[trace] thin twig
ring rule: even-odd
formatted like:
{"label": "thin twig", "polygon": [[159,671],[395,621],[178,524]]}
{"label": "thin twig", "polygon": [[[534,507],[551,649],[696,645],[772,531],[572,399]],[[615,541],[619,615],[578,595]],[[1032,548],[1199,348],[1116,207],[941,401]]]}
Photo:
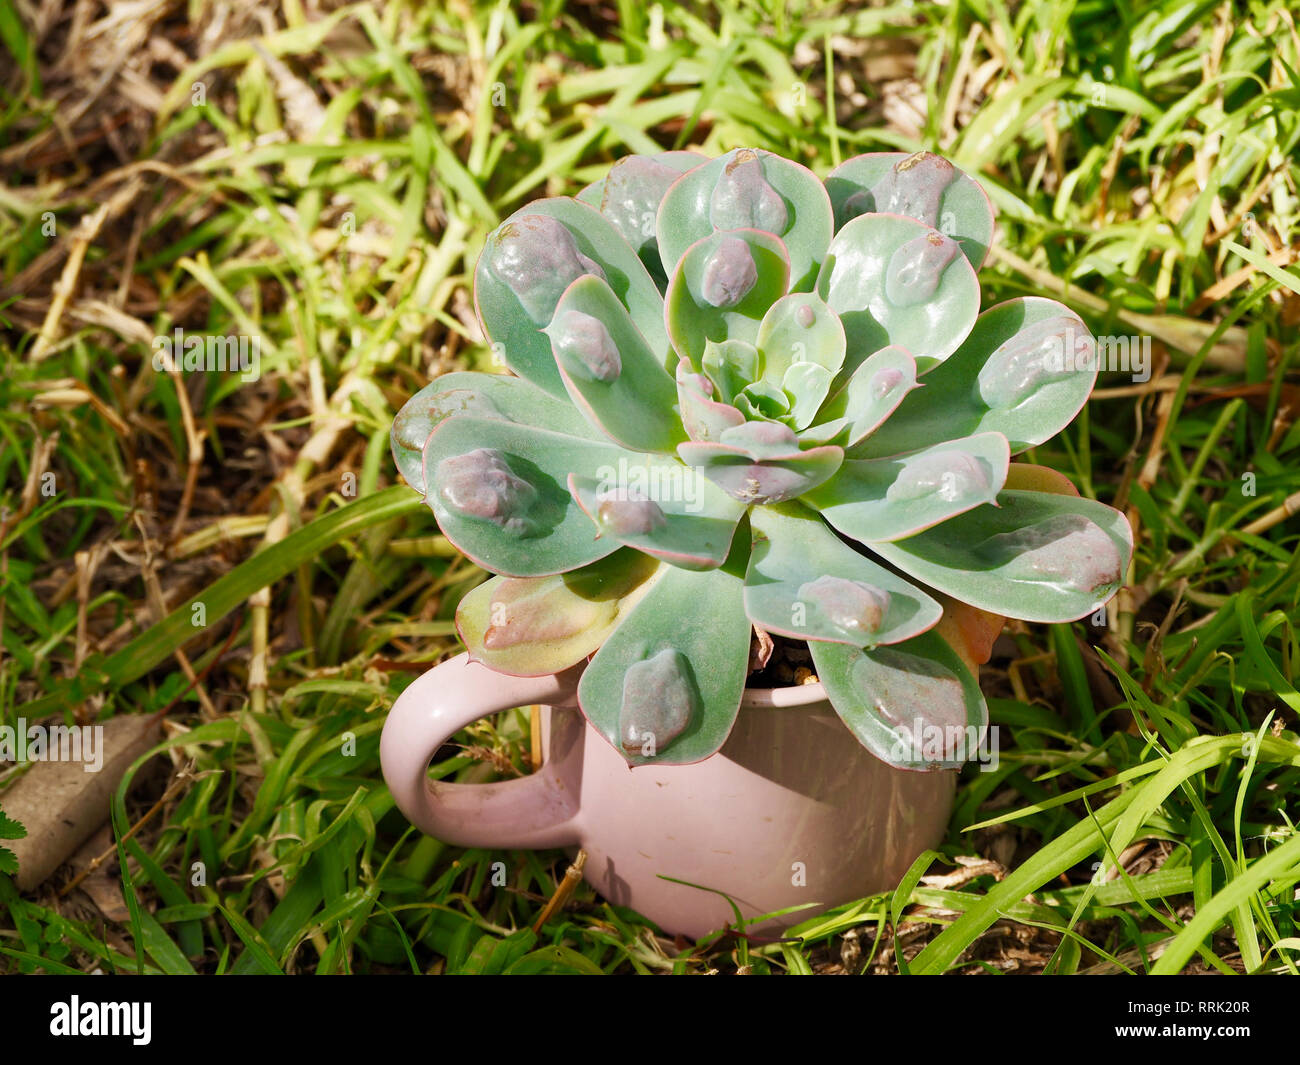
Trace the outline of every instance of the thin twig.
{"label": "thin twig", "polygon": [[69,254],[59,279],[53,287],[53,297],[37,338],[28,356],[29,362],[34,364],[42,360],[52,351],[64,309],[76,286],[87,250],[98,234],[109,212],[109,204],[103,204],[91,215],[84,216],[73,235]]}
{"label": "thin twig", "polygon": [[540,769],[543,763],[542,738],[542,721],[540,705],[534,705],[529,708],[530,714],[530,761],[534,772]]}
{"label": "thin twig", "polygon": [[538,934],[549,919],[566,904],[581,879],[587,858],[586,850],[579,850],[574,862],[569,866],[556,890],[532,926],[533,933]]}
{"label": "thin twig", "polygon": [[[189,775],[183,775],[173,782],[147,812],[120,838],[123,843],[132,838],[147,825],[149,821],[189,783]],[[115,841],[109,848],[93,858],[87,866],[70,881],[59,890],[58,895],[64,897],[77,887],[102,864],[115,854],[118,845]]]}

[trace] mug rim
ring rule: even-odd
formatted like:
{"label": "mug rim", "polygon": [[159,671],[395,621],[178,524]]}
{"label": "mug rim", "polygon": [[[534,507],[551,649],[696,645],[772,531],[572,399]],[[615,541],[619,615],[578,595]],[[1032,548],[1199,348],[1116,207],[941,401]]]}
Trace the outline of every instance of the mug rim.
{"label": "mug rim", "polygon": [[775,709],[801,707],[829,700],[822,681],[792,685],[776,688],[745,688],[741,699],[741,709]]}
{"label": "mug rim", "polygon": [[[824,685],[818,682],[790,685],[774,688],[744,688],[739,709],[777,709],[802,707],[829,701]],[[590,661],[590,656],[564,670],[535,674],[515,674],[497,670],[487,663],[471,657],[469,661],[476,661],[502,677],[539,677],[554,676],[585,668]],[[571,704],[577,706],[576,697]]]}

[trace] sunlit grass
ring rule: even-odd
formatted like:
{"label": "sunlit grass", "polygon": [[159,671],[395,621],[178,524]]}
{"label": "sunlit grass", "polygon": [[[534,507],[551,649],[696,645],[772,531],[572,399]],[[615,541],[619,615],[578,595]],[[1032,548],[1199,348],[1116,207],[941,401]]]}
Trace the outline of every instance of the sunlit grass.
{"label": "sunlit grass", "polygon": [[[157,781],[118,801],[113,815],[128,915],[112,927],[53,883],[22,898],[1,875],[0,970],[291,971],[914,971],[1292,970],[1296,932],[1300,578],[1297,543],[1296,229],[1300,87],[1297,30],[1279,0],[1233,9],[1160,2],[1130,13],[1103,3],[898,4],[846,11],[814,3],[721,5],[707,21],[679,7],[620,1],[615,7],[549,2],[525,25],[510,4],[346,6],[320,22],[246,28],[170,74],[138,152],[159,165],[130,175],[105,149],[81,167],[49,133],[60,75],[51,51],[7,15],[0,41],[19,60],[0,107],[0,150],[35,144],[0,190],[0,254],[10,321],[0,382],[1,717],[168,711],[173,797],[137,836],[120,841],[166,787]],[[536,935],[530,929],[568,863],[562,854],[467,852],[418,835],[394,807],[377,768],[383,712],[417,672],[457,646],[449,619],[482,573],[447,550],[429,513],[395,484],[386,438],[394,411],[433,374],[485,359],[466,286],[480,245],[498,219],[537,195],[572,193],[624,152],[691,146],[714,155],[741,144],[772,149],[824,173],[858,151],[935,148],[980,177],[999,212],[1001,256],[982,272],[985,306],[1025,293],[1063,297],[1097,333],[1154,336],[1151,380],[1110,373],[1073,427],[1026,457],[1064,470],[1084,493],[1128,511],[1139,534],[1129,588],[1100,625],[1016,626],[983,677],[1002,742],[998,769],[964,775],[948,840],[893,893],[842,907],[800,925],[801,943],[673,942],[587,889]],[[211,376],[201,390],[151,368],[150,339],[174,329],[261,337],[261,380]],[[433,775],[477,782],[527,762],[528,717],[520,712],[475,726]],[[80,222],[136,180],[142,185],[84,248],[79,290],[45,327]],[[97,575],[78,592],[77,565]]]}

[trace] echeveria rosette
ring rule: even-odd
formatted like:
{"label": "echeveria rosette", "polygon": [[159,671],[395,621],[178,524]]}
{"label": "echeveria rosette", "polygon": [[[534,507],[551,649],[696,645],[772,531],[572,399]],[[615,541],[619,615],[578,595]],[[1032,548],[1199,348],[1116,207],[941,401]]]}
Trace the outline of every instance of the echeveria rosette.
{"label": "echeveria rosette", "polygon": [[1059,432],[1083,407],[1097,371],[1075,368],[1075,355],[1090,338],[1081,320],[1060,303],[1030,296],[981,311],[977,271],[993,237],[992,207],[977,183],[934,154],[873,153],[847,161],[822,182],[800,164],[743,148],[711,161],[685,151],[625,158],[575,198],[543,199],[520,210],[490,234],[475,271],[475,302],[486,334],[515,376],[453,372],[413,396],[393,424],[393,453],[406,481],[423,493],[446,536],[467,556],[496,575],[462,600],[457,623],[472,656],[509,675],[556,672],[590,657],[577,693],[585,715],[630,764],[683,764],[710,757],[727,739],[744,693],[753,628],[806,641],[829,698],[858,740],[886,762],[915,770],[954,764],[954,754],[925,746],[919,731],[981,731],[988,720],[976,673],[1003,616],[1060,623],[1091,614],[1117,591],[1131,553],[1131,531],[1118,511],[1078,495],[1062,475],[1011,459]]}

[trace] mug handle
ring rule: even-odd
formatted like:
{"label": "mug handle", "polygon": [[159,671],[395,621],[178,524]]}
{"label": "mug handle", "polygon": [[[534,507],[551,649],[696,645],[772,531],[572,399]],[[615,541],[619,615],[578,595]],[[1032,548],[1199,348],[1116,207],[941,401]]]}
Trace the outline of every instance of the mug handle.
{"label": "mug handle", "polygon": [[[578,795],[559,780],[556,768],[564,752],[552,750],[540,771],[520,779],[477,785],[430,781],[426,772],[433,756],[455,733],[476,720],[504,710],[527,705],[572,703],[582,667],[538,677],[517,677],[500,674],[462,653],[424,673],[399,696],[389,713],[381,736],[380,755],[383,774],[398,807],[417,828],[434,838],[456,846],[496,849],[542,849],[578,845]],[[580,751],[580,729],[575,738]]]}

